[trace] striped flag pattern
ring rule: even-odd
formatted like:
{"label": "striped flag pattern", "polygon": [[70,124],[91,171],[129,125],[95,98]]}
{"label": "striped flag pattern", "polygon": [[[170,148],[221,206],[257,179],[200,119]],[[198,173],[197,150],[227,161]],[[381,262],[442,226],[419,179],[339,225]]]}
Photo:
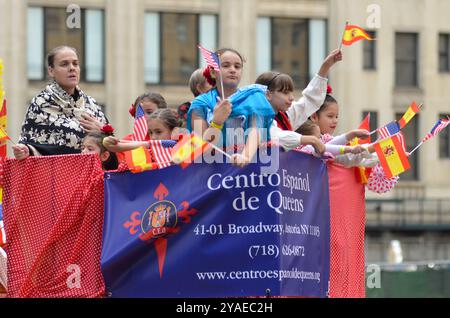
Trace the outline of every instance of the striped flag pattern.
{"label": "striped flag pattern", "polygon": [[148,129],[147,120],[144,112],[140,104],[138,104],[136,109],[136,113],[135,118],[133,130],[133,139],[136,141],[143,141],[145,140],[148,133]]}
{"label": "striped flag pattern", "polygon": [[430,139],[438,134],[450,124],[450,119],[439,119],[439,120],[427,135],[423,138],[422,142],[424,142]]}
{"label": "striped flag pattern", "polygon": [[177,141],[171,140],[149,140],[151,154],[154,160],[157,164],[159,169],[172,165],[172,156],[171,152]]}
{"label": "striped flag pattern", "polygon": [[396,122],[398,121],[394,121],[378,129],[378,133],[379,133],[381,139],[385,139],[400,132],[400,128],[398,123]]}
{"label": "striped flag pattern", "polygon": [[402,146],[402,147],[406,154],[407,151],[405,138],[402,132],[399,132],[396,136]]}
{"label": "striped flag pattern", "polygon": [[220,72],[219,59],[217,55],[213,52],[205,48],[200,45],[198,45],[198,47],[200,50],[202,55],[205,60],[207,65],[212,67],[215,71]]}

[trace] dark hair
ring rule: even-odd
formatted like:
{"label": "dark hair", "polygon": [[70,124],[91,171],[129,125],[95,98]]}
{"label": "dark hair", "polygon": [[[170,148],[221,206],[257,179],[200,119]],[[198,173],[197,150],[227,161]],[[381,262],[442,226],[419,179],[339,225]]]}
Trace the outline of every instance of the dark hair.
{"label": "dark hair", "polygon": [[182,125],[182,120],[180,120],[176,114],[176,111],[171,109],[159,109],[154,112],[148,116],[148,120],[153,119],[158,119],[162,121],[170,130],[172,130],[177,127],[181,127]]}
{"label": "dark hair", "polygon": [[137,97],[133,105],[134,111],[136,110],[137,105],[144,101],[150,101],[156,104],[159,109],[167,108],[167,103],[163,96],[162,95],[158,93],[149,92],[141,95]]}
{"label": "dark hair", "polygon": [[335,103],[337,104],[337,102],[335,98],[328,94],[327,94],[325,98],[324,102],[316,113],[319,117],[319,114],[325,110],[330,104]]}
{"label": "dark hair", "polygon": [[254,83],[258,84],[265,85],[269,91],[274,92],[274,91],[283,92],[294,92],[294,84],[292,78],[288,74],[270,71],[260,74]]}
{"label": "dark hair", "polygon": [[47,58],[47,64],[48,66],[53,68],[54,66],[54,59],[57,53],[65,49],[69,49],[71,50],[78,56],[77,50],[74,48],[69,46],[63,45],[64,46],[59,46],[54,48],[48,53]]}
{"label": "dark hair", "polygon": [[101,153],[108,152],[109,152],[110,155],[109,155],[108,159],[103,162],[102,161],[102,166],[103,170],[115,170],[117,169],[119,164],[118,159],[116,153],[107,150],[103,144],[103,139],[108,136],[110,136],[113,134],[107,134],[99,132],[91,132],[93,133],[89,133],[84,137],[87,138],[92,138],[99,147],[101,151]]}
{"label": "dark hair", "polygon": [[318,124],[309,119],[303,123],[296,131],[297,133],[308,136],[309,135],[314,135],[314,129],[317,127],[319,127]]}
{"label": "dark hair", "polygon": [[[230,48],[221,48],[214,53],[218,55],[218,56],[222,55],[227,52],[231,52],[237,54],[240,59],[243,65],[245,63],[245,59],[243,57],[237,50]],[[208,67],[203,71],[203,75],[211,86],[215,87],[216,85],[217,84],[215,79],[213,78],[212,77],[209,70],[209,67]]]}

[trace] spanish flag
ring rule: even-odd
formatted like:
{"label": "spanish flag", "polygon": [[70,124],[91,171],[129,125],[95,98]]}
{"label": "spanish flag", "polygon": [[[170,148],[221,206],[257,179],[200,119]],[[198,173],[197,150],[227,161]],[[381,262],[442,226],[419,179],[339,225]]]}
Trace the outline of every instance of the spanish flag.
{"label": "spanish flag", "polygon": [[184,135],[183,137],[172,150],[172,161],[176,164],[180,164],[183,169],[190,165],[195,159],[205,152],[209,145],[209,143],[205,141],[200,137],[194,134]]}
{"label": "spanish flag", "polygon": [[363,39],[368,40],[375,40],[369,36],[364,29],[361,28],[355,25],[347,25],[344,32],[342,39],[342,44],[348,46],[352,45],[353,43]]}
{"label": "spanish flag", "polygon": [[[355,167],[355,175],[358,182],[362,184],[366,184],[368,183],[368,179],[372,170],[371,168],[361,167]],[[370,131],[370,113],[368,113],[368,114],[359,126],[358,129],[364,129],[368,131]],[[350,143],[351,146],[359,145],[363,144],[367,144],[371,142],[371,139],[369,135],[369,138],[365,139],[354,138]]]}
{"label": "spanish flag", "polygon": [[6,99],[3,100],[3,105],[0,111],[0,158],[5,158],[7,154],[7,150],[6,141],[10,139],[6,132],[7,130],[7,116]]}
{"label": "spanish flag", "polygon": [[374,147],[387,178],[391,178],[400,174],[409,169],[410,169],[410,165],[407,156],[397,135],[395,135],[387,139],[385,139],[374,145]]}
{"label": "spanish flag", "polygon": [[151,156],[149,150],[141,146],[141,147],[125,152],[125,156],[128,167],[130,171],[134,173],[143,172],[143,171],[157,169],[157,164],[152,161]]}
{"label": "spanish flag", "polygon": [[407,124],[420,110],[420,106],[417,106],[416,102],[413,102],[403,116],[399,121],[398,124],[399,122],[400,129],[404,128]]}

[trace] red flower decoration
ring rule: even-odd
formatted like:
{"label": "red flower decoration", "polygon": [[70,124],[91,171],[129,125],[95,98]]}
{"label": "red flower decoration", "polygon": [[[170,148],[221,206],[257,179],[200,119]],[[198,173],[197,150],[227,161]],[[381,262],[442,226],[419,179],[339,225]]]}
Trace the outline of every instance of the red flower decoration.
{"label": "red flower decoration", "polygon": [[134,104],[132,104],[129,109],[130,116],[131,115],[134,119],[136,112],[136,107],[135,109]]}
{"label": "red flower decoration", "polygon": [[331,94],[333,92],[332,88],[328,83],[327,85],[327,94]]}
{"label": "red flower decoration", "polygon": [[216,86],[216,80],[213,78],[212,78],[209,67],[207,66],[204,70],[202,74],[203,74],[203,75],[206,79],[209,84],[214,87]]}
{"label": "red flower decoration", "polygon": [[107,124],[106,124],[101,128],[101,132],[105,134],[109,135],[113,134],[114,130],[114,129],[111,125]]}

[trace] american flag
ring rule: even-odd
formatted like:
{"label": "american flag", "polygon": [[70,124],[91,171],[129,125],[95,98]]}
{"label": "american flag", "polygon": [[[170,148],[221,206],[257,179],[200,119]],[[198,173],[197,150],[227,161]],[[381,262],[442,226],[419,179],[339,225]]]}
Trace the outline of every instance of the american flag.
{"label": "american flag", "polygon": [[396,136],[400,142],[400,145],[401,143],[403,149],[405,152],[406,153],[407,151],[405,139],[403,133],[400,131]]}
{"label": "american flag", "polygon": [[450,124],[450,119],[439,119],[439,120],[427,135],[423,138],[422,142],[424,142],[437,135],[438,134]]}
{"label": "american flag", "polygon": [[397,121],[394,121],[390,123],[377,130],[379,134],[381,139],[385,139],[398,133],[400,130],[399,123],[398,125]]}
{"label": "american flag", "polygon": [[157,164],[159,169],[164,168],[169,166],[172,164],[171,161],[172,157],[171,152],[176,143],[176,141],[172,140],[151,140],[149,141],[150,145],[150,148],[151,154],[154,160]]}
{"label": "american flag", "polygon": [[136,141],[143,141],[145,140],[148,133],[148,129],[147,120],[144,112],[140,104],[138,104],[136,109],[136,113],[135,118],[133,130],[133,139]]}
{"label": "american flag", "polygon": [[198,47],[200,50],[205,60],[207,65],[213,67],[214,70],[218,72],[220,72],[219,61],[219,59],[217,55],[213,52],[205,48],[200,45],[198,45]]}

